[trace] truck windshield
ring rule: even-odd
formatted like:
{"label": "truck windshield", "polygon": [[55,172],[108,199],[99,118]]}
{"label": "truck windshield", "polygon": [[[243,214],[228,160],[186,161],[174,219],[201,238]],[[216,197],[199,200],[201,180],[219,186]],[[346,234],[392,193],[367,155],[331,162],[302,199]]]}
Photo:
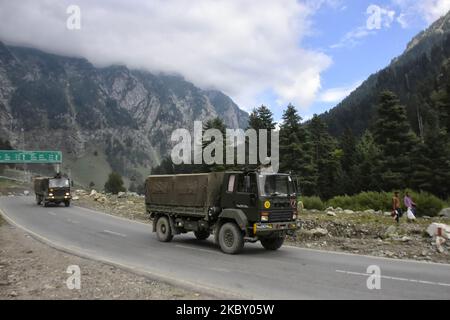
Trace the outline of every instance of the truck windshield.
{"label": "truck windshield", "polygon": [[293,186],[290,176],[286,175],[278,175],[274,174],[272,175],[259,175],[259,180],[260,192],[261,196],[285,196],[295,192]]}
{"label": "truck windshield", "polygon": [[54,188],[69,187],[69,180],[65,178],[60,178],[62,179],[50,179],[49,182],[49,186],[50,188]]}

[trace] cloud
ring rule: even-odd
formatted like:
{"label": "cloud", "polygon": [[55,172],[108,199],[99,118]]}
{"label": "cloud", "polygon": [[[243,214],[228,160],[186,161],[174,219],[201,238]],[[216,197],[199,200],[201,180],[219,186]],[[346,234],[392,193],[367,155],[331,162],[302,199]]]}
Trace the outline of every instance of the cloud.
{"label": "cloud", "polygon": [[362,81],[358,81],[349,86],[332,88],[323,91],[319,96],[318,100],[321,102],[327,103],[331,103],[335,104],[340,102],[358,87],[361,85]]}
{"label": "cloud", "polygon": [[392,0],[393,5],[399,7],[401,12],[397,18],[397,22],[404,28],[407,28],[412,25],[415,24],[420,20],[425,22],[429,25],[439,18],[447,13],[450,9],[450,0],[423,0],[419,1],[415,0]]}
{"label": "cloud", "polygon": [[355,46],[360,43],[362,39],[370,35],[372,35],[376,33],[375,31],[367,29],[367,27],[365,26],[360,26],[355,29],[348,32],[336,43],[330,46],[330,48],[334,49],[346,47],[346,48],[350,48]]}
{"label": "cloud", "polygon": [[[97,66],[105,66],[111,64],[124,64],[132,68],[143,68],[152,72],[178,73],[201,88],[216,88],[230,95],[244,108],[252,108],[256,96],[267,89],[273,90],[280,100],[294,103],[300,107],[306,108],[313,102],[320,87],[320,75],[331,63],[331,58],[323,53],[301,47],[301,41],[309,32],[311,18],[319,6],[313,1],[282,0],[278,1],[266,0],[253,1],[205,0],[188,1],[182,0],[167,1],[163,0],[94,1],[82,0],[45,0],[41,1],[27,0],[16,1],[0,0],[0,39],[9,43],[31,46],[58,54],[85,57]],[[66,29],[67,7],[74,4],[81,8],[81,30],[70,30]],[[321,1],[323,6],[337,1]]]}
{"label": "cloud", "polygon": [[362,39],[368,36],[376,34],[376,30],[384,28],[390,28],[395,16],[395,11],[375,5],[369,5],[366,12],[367,18],[365,24],[354,29],[348,32],[336,43],[330,46],[331,49],[344,48],[342,47],[350,48],[354,47],[360,43]]}

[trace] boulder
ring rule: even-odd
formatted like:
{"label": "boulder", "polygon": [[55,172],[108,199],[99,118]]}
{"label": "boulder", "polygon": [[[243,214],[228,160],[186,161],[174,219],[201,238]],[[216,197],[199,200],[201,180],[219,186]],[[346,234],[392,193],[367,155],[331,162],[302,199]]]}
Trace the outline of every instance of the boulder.
{"label": "boulder", "polygon": [[369,210],[365,210],[364,213],[367,214],[375,214],[375,210],[371,209],[367,209]]}
{"label": "boulder", "polygon": [[72,200],[79,200],[79,196],[74,196],[73,195]]}
{"label": "boulder", "polygon": [[97,193],[97,191],[93,189],[93,191],[92,189],[89,195],[91,196],[95,196]]}
{"label": "boulder", "polygon": [[383,215],[386,216],[392,216],[392,212],[384,212]]}
{"label": "boulder", "polygon": [[24,193],[23,194],[26,196],[27,196],[31,193],[27,190],[26,190],[22,192]]}
{"label": "boulder", "polygon": [[430,237],[434,237],[439,236],[444,238],[449,239],[450,235],[450,226],[445,224],[439,223],[431,223],[428,227],[426,231],[430,236]]}
{"label": "boulder", "polygon": [[310,230],[310,234],[312,234],[314,236],[326,236],[328,234],[328,230],[327,230],[323,228],[317,228]]}
{"label": "boulder", "polygon": [[332,211],[328,211],[325,213],[329,216],[336,216],[336,213]]}
{"label": "boulder", "polygon": [[334,211],[334,208],[333,207],[329,207],[324,211]]}
{"label": "boulder", "polygon": [[99,203],[103,203],[102,204],[107,202],[107,198],[105,196],[101,196],[96,199]]}
{"label": "boulder", "polygon": [[347,209],[343,211],[345,214],[352,214],[356,213],[352,210]]}
{"label": "boulder", "polygon": [[438,216],[443,217],[450,217],[450,208],[446,208],[442,209],[439,213]]}
{"label": "boulder", "polygon": [[394,225],[390,225],[392,226],[389,226],[386,230],[384,234],[384,238],[386,238],[393,237],[397,235],[397,229]]}
{"label": "boulder", "polygon": [[337,209],[336,207],[334,211],[343,211],[343,209],[339,207],[337,207]]}
{"label": "boulder", "polygon": [[117,196],[119,198],[125,198],[127,196],[126,192],[119,192]]}

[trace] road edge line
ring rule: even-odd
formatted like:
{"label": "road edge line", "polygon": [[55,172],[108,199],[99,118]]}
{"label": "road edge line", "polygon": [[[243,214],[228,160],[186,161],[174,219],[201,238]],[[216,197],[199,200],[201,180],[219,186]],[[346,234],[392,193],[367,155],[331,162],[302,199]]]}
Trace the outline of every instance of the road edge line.
{"label": "road edge line", "polygon": [[0,208],[0,214],[9,224],[18,228],[27,233],[36,240],[52,248],[62,252],[74,255],[78,257],[106,264],[112,266],[114,266],[137,275],[145,277],[149,279],[158,281],[187,290],[210,295],[211,295],[218,300],[221,295],[223,300],[230,299],[254,299],[230,292],[221,289],[209,287],[201,284],[193,283],[189,281],[177,279],[167,275],[164,275],[151,271],[137,269],[137,267],[112,261],[104,257],[97,257],[90,254],[63,246],[52,241],[47,238],[32,231],[18,223],[11,218]]}

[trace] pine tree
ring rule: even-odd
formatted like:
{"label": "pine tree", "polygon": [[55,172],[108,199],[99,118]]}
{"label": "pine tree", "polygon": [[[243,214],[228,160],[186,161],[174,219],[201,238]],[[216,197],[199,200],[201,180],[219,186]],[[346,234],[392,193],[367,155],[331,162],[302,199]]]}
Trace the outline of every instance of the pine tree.
{"label": "pine tree", "polygon": [[[206,164],[202,165],[203,169],[202,172],[211,171],[222,171],[226,170],[225,158],[226,154],[226,137],[225,139],[226,131],[226,127],[224,123],[220,118],[216,117],[207,121],[203,127],[203,132],[210,129],[216,129],[220,131],[222,135],[223,146],[222,151],[223,156],[222,161],[223,159],[223,164],[214,164],[208,165]],[[202,151],[210,144],[214,142],[214,138],[210,141],[203,141]],[[215,156],[215,152],[213,152],[211,156]]]}
{"label": "pine tree", "polygon": [[450,196],[450,139],[446,131],[442,129],[436,128],[427,133],[424,143],[420,143],[417,147],[414,154],[414,172],[412,176],[411,183],[414,189],[427,191],[445,199]]}
{"label": "pine tree", "polygon": [[[273,118],[273,113],[266,106],[262,105],[261,107],[253,109],[253,110],[249,117],[249,128],[256,130],[257,134],[257,150],[260,150],[259,130],[262,129],[268,130],[267,137],[268,141],[267,142],[267,153],[270,158],[271,142],[271,134],[270,130],[274,130],[277,124]],[[246,160],[248,157],[248,141],[246,141],[246,153],[247,151]],[[249,165],[248,168],[252,168],[255,166]]]}
{"label": "pine tree", "polygon": [[331,198],[341,192],[341,181],[342,172],[340,164],[340,159],[342,156],[342,150],[338,149],[336,142],[328,133],[325,123],[316,115],[314,115],[308,126],[309,131],[311,135],[311,139],[313,147],[313,160],[315,165],[315,169],[318,175],[316,189],[316,194],[325,199]]}
{"label": "pine tree", "polygon": [[381,93],[378,108],[378,119],[375,124],[374,129],[374,136],[376,143],[380,146],[382,153],[382,157],[380,162],[382,175],[381,176],[383,190],[402,189],[410,185],[409,181],[412,174],[412,161],[411,156],[414,148],[418,141],[416,136],[412,131],[407,118],[405,107],[400,104],[396,95],[388,90]]}
{"label": "pine tree", "polygon": [[298,178],[299,186],[301,193],[305,195],[313,195],[316,184],[316,174],[312,160],[312,147],[308,133],[304,126],[301,125],[302,118],[298,114],[296,109],[293,105],[289,104],[282,117],[283,121],[280,127],[280,170],[283,172],[292,172],[292,174]]}
{"label": "pine tree", "polygon": [[356,152],[355,156],[356,160],[353,184],[354,183],[356,192],[367,191],[377,191],[381,190],[379,167],[380,168],[379,162],[381,157],[381,151],[379,147],[376,143],[370,131],[366,131],[356,144]]}
{"label": "pine tree", "polygon": [[257,130],[260,129],[271,129],[269,130],[275,129],[276,123],[273,119],[273,114],[270,110],[270,109],[263,105],[261,107],[253,109],[253,110],[249,117],[249,127]]}
{"label": "pine tree", "polygon": [[355,182],[358,178],[356,175],[356,139],[352,131],[349,127],[346,127],[343,134],[340,138],[339,144],[342,151],[341,165],[343,172],[343,192],[346,194],[353,194],[357,192],[357,186]]}
{"label": "pine tree", "polygon": [[112,172],[109,176],[107,181],[104,186],[105,190],[105,192],[110,193],[117,194],[120,192],[122,192],[126,191],[121,175],[115,172]]}

